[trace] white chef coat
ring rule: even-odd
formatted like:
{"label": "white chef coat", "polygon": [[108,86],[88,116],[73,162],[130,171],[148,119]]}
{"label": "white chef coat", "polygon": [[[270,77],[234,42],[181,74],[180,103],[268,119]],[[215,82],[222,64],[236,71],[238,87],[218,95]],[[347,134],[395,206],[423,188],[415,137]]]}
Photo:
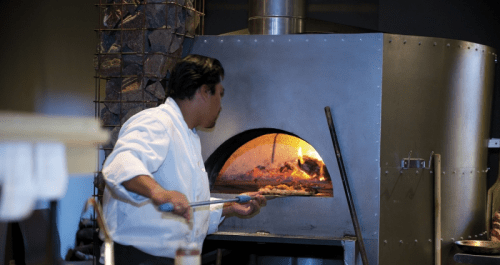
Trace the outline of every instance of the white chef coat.
{"label": "white chef coat", "polygon": [[106,188],[104,194],[103,213],[109,228],[111,239],[123,245],[131,245],[142,251],[152,255],[174,258],[176,249],[182,244],[195,242],[201,247],[207,234],[216,232],[221,220],[222,204],[193,208],[192,221],[190,225],[183,217],[170,213],[160,212],[149,199],[125,189],[121,183],[139,175],[147,175],[155,179],[157,183],[167,190],[174,190],[184,194],[190,202],[211,200],[208,179],[201,154],[201,143],[195,129],[190,130],[184,120],[179,107],[172,98],[168,98],[165,103],[157,107],[144,110],[130,118],[121,128],[118,140],[113,151],[107,158],[102,170],[106,183]]}

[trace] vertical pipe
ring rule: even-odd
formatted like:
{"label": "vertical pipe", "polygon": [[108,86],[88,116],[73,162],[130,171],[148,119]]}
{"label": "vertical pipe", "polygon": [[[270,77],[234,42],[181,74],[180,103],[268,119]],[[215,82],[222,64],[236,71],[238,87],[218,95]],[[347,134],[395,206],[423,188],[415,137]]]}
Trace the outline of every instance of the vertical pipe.
{"label": "vertical pipe", "polygon": [[435,221],[435,265],[441,265],[441,154],[434,154],[434,173],[435,171],[434,178],[435,182],[434,185],[434,189]]}
{"label": "vertical pipe", "polygon": [[293,34],[302,33],[305,27],[304,22],[306,12],[306,0],[269,0],[265,1],[259,0],[249,0],[249,10],[248,27],[250,34],[272,35]]}

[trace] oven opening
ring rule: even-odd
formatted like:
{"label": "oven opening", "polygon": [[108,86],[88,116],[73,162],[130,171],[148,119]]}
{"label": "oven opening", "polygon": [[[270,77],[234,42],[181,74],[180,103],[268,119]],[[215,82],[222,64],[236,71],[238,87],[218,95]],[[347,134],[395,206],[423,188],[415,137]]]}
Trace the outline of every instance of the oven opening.
{"label": "oven opening", "polygon": [[206,166],[211,182],[211,193],[236,194],[253,191],[261,191],[265,194],[272,195],[316,196],[323,197],[333,197],[333,191],[331,179],[327,169],[320,155],[311,145],[299,137],[288,132],[274,129],[253,129],[239,134],[229,139],[222,145],[207,159]]}

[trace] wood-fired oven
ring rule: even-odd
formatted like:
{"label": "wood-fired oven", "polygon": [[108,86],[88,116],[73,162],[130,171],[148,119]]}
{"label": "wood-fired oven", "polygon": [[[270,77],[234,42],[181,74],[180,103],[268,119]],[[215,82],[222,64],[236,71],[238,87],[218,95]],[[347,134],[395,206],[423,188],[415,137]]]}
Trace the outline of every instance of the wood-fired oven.
{"label": "wood-fired oven", "polygon": [[[233,154],[241,157],[245,145],[258,138],[288,137],[307,144],[323,162],[331,180],[331,192],[328,196],[294,197],[270,200],[256,217],[249,219],[229,218],[223,222],[218,232],[206,240],[228,240],[233,242],[296,243],[308,245],[341,246],[350,251],[355,235],[324,111],[325,106],[331,107],[341,150],[370,264],[431,264],[434,258],[434,175],[431,154],[442,154],[442,249],[444,264],[451,264],[454,239],[485,237],[486,161],[495,58],[495,50],[486,46],[459,40],[377,33],[361,34],[314,34],[198,36],[185,51],[214,57],[221,61],[227,73],[222,83],[226,90],[219,119],[212,132],[200,132],[203,155],[212,186]],[[281,155],[261,147],[262,155],[254,161],[241,162],[243,174],[257,168],[263,172],[272,164],[272,157]],[[223,193],[213,187],[213,197],[231,197],[233,192]],[[298,151],[292,155],[279,163],[298,159]],[[351,262],[350,254],[346,252],[344,259]],[[247,182],[256,179],[240,177]]]}

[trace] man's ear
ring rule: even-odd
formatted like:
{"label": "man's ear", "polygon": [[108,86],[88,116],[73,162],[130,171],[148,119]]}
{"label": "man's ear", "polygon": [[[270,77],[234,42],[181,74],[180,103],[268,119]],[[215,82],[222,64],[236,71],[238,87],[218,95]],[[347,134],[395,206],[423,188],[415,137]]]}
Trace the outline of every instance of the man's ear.
{"label": "man's ear", "polygon": [[201,96],[203,100],[208,100],[210,93],[211,95],[210,87],[209,89],[208,85],[204,84],[200,87],[199,91]]}

